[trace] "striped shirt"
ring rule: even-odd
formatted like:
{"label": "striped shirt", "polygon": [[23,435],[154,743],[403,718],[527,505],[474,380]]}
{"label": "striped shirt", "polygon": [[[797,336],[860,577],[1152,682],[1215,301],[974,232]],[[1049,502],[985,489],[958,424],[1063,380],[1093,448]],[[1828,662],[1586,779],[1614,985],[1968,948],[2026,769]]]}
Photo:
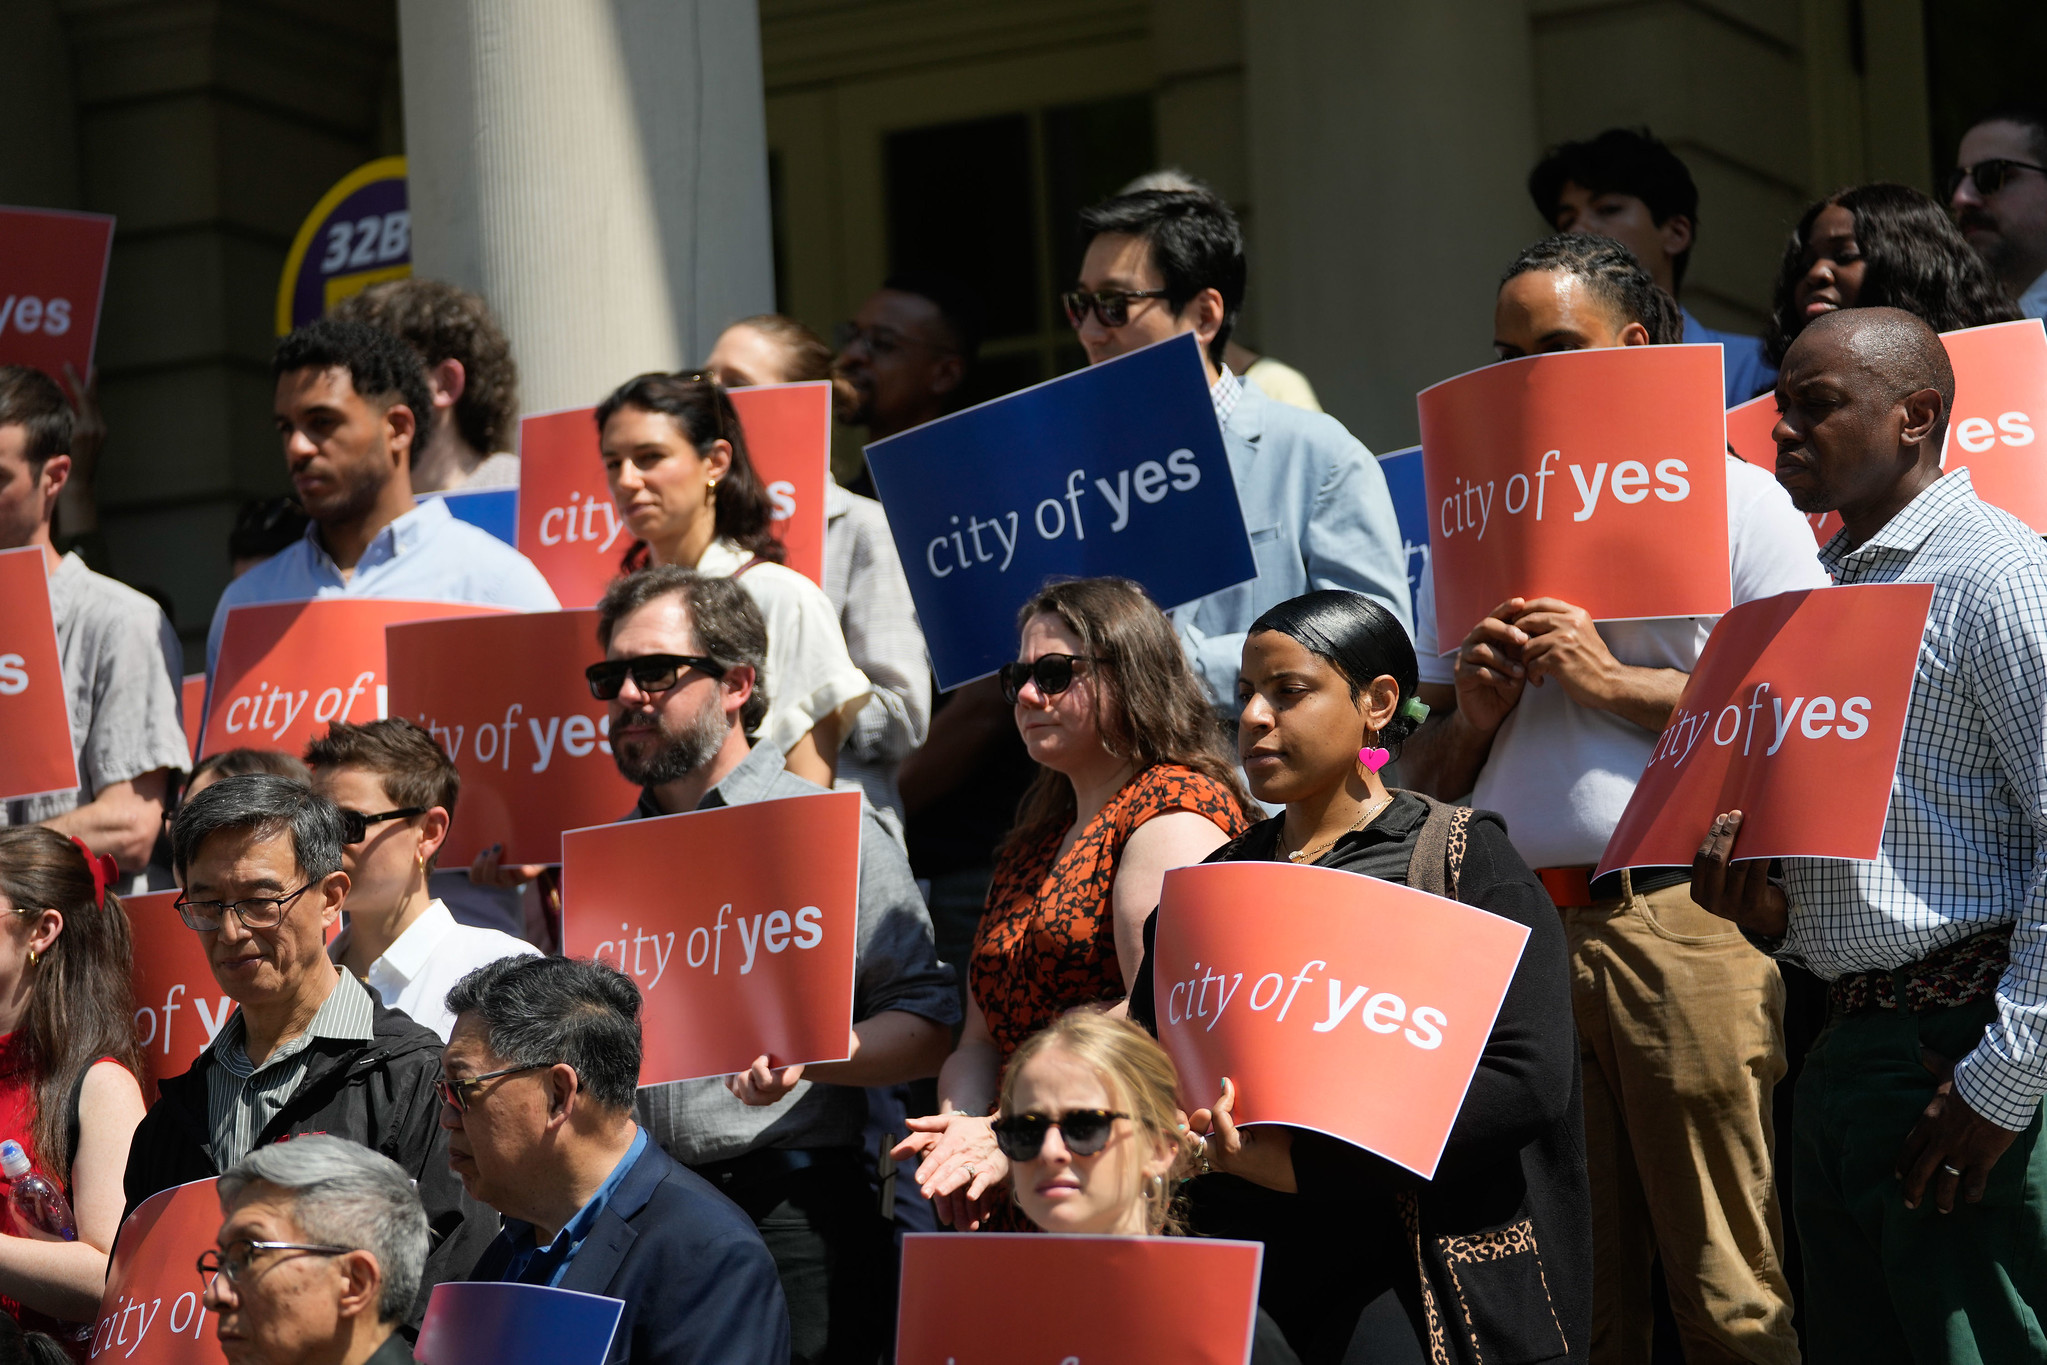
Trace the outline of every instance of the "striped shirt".
{"label": "striped shirt", "polygon": [[227,1021],[211,1046],[215,1064],[208,1074],[208,1102],[214,1163],[219,1171],[226,1172],[250,1152],[264,1129],[286,1105],[305,1078],[311,1061],[306,1052],[315,1037],[365,1042],[373,1038],[374,1004],[368,990],[347,971],[337,971],[337,983],[302,1034],[275,1046],[260,1069],[251,1062],[245,1050],[246,1026],[240,1008]]}
{"label": "striped shirt", "polygon": [[2012,926],[2011,961],[1998,989],[1998,1018],[1977,1048],[1955,1066],[1955,1088],[1974,1111],[2008,1129],[2027,1128],[2047,1087],[2047,886],[2040,857],[2047,833],[2047,545],[2018,519],[1979,500],[1965,468],[1939,478],[1862,545],[1851,549],[1839,534],[1819,554],[1840,584],[1900,582],[1934,584],[1879,855],[1874,861],[1783,859],[1791,916],[1786,938],[1770,949],[1830,979],[1857,972],[1895,969],[1997,926]]}

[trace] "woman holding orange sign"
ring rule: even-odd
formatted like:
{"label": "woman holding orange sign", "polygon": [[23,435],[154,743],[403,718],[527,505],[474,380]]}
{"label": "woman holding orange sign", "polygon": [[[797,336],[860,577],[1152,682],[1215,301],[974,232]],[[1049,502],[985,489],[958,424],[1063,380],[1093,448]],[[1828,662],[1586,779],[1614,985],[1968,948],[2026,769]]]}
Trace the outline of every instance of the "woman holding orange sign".
{"label": "woman holding orange sign", "polygon": [[[1588,1349],[1591,1301],[1591,1230],[1581,1113],[1578,1045],[1570,1008],[1565,940],[1555,909],[1494,814],[1447,806],[1385,785],[1379,771],[1423,716],[1413,647],[1397,620],[1368,597],[1324,590],[1280,604],[1251,625],[1239,677],[1239,749],[1254,797],[1287,808],[1212,854],[1210,861],[1282,860],[1357,873],[1451,898],[1527,926],[1530,935],[1432,1180],[1326,1134],[1268,1124],[1239,1130],[1232,1121],[1240,1084],[1253,1094],[1267,1077],[1226,1078],[1219,1100],[1188,1118],[1202,1140],[1190,1201],[1192,1226],[1199,1234],[1262,1241],[1267,1255],[1261,1299],[1304,1362],[1405,1359],[1583,1361]],[[1157,915],[1144,926],[1147,954],[1130,996],[1130,1016],[1156,1032],[1150,949]],[[1247,913],[1284,914],[1284,907],[1246,907]]]}

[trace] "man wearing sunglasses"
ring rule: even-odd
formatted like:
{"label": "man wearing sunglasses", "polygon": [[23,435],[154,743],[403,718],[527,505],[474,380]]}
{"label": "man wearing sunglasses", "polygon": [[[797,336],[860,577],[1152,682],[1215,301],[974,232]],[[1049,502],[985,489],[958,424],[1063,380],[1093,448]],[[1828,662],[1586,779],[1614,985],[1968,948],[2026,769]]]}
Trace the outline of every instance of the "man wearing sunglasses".
{"label": "man wearing sunglasses", "polygon": [[[861,826],[852,1026],[848,1061],[773,1069],[764,1055],[739,1076],[656,1085],[639,1091],[639,1120],[669,1154],[710,1181],[754,1218],[781,1273],[789,1305],[792,1361],[872,1359],[881,1352],[893,1300],[887,1289],[894,1253],[889,1225],[879,1212],[863,1130],[868,1104],[861,1087],[894,1085],[935,1075],[949,1051],[960,1008],[953,970],[937,960],[928,916],[901,846],[867,804]],[[823,789],[788,772],[771,745],[750,746],[748,733],[764,712],[766,627],[752,599],[739,584],[664,565],[615,582],[599,605],[599,637],[607,659],[587,670],[594,695],[610,702],[610,739],[619,771],[643,790],[629,819],[818,794]]]}
{"label": "man wearing sunglasses", "polygon": [[188,1072],[160,1081],[158,1099],[137,1128],[124,1177],[128,1211],[161,1190],[228,1172],[252,1152],[300,1135],[327,1134],[368,1145],[401,1164],[427,1211],[432,1243],[422,1280],[403,1317],[416,1328],[434,1283],[464,1277],[496,1233],[496,1215],[467,1196],[450,1168],[434,1083],[441,1077],[441,1039],[405,1014],[385,1007],[356,979],[330,962],[323,942],[350,890],[341,855],[349,824],[335,804],[300,783],[268,775],[223,777],[183,804],[172,826],[173,868],[183,887],[177,911],[202,944],[220,991],[237,1005]]}
{"label": "man wearing sunglasses", "polygon": [[1977,122],[1962,137],[1948,185],[1948,203],[1963,234],[2029,318],[2047,317],[2047,107],[2014,106],[1997,111]]}
{"label": "man wearing sunglasses", "polygon": [[1222,358],[1243,301],[1246,271],[1242,234],[1230,209],[1208,192],[1142,191],[1113,197],[1081,212],[1079,227],[1086,246],[1077,286],[1062,296],[1062,305],[1092,365],[1189,331],[1201,341],[1204,368],[1259,572],[1257,579],[1177,608],[1169,614],[1217,709],[1234,718],[1236,680],[1246,628],[1264,610],[1311,590],[1336,588],[1364,593],[1385,605],[1405,627],[1412,622],[1405,552],[1386,482],[1372,454],[1333,418],[1275,402],[1228,370]]}

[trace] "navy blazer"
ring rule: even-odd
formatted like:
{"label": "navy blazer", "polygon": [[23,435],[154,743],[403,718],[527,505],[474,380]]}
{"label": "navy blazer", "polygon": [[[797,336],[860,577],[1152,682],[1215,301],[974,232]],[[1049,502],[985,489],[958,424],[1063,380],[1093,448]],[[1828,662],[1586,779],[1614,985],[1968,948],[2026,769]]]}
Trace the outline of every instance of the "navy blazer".
{"label": "navy blazer", "polygon": [[[753,1222],[733,1203],[650,1141],[609,1201],[557,1287],[620,1299],[625,1306],[605,1365],[787,1365],[790,1350],[788,1316],[776,1267]],[[519,1222],[499,1234],[468,1277],[473,1281],[501,1281],[514,1252],[514,1238],[529,1226]]]}

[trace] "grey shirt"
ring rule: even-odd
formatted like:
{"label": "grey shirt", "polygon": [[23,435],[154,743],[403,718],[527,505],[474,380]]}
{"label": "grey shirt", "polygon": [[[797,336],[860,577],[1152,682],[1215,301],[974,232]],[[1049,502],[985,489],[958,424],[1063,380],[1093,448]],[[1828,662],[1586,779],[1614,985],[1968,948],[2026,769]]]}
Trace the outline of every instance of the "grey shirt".
{"label": "grey shirt", "polygon": [[79,789],[0,803],[0,826],[34,824],[89,804],[103,788],[161,769],[188,770],[190,758],[181,719],[182,652],[176,634],[155,601],[135,589],[90,570],[76,553],[66,555],[48,581],[59,655],[81,785]]}
{"label": "grey shirt", "polygon": [[848,653],[873,686],[870,703],[857,713],[841,759],[840,776],[857,781],[872,802],[902,814],[895,774],[903,758],[926,738],[931,714],[931,668],[908,585],[881,503],[848,492],[834,483],[826,487],[827,522],[823,587],[837,615]]}
{"label": "grey shirt", "polygon": [[[868,1106],[863,1089],[803,1080],[776,1105],[746,1106],[714,1078],[643,1087],[638,1094],[637,1118],[675,1159],[689,1166],[729,1159],[760,1149],[860,1148]],[[930,921],[902,848],[888,832],[870,804],[863,802],[859,876],[853,1016],[856,1022],[890,1009],[909,1012],[949,1027],[960,1019],[953,969],[937,960]],[[757,745],[743,762],[705,796],[699,810],[820,793],[825,789],[785,771],[782,756],[769,745]],[[645,796],[629,818],[646,818],[662,814]]]}
{"label": "grey shirt", "polygon": [[239,1007],[222,1028],[211,1047],[217,1063],[208,1074],[208,1103],[213,1155],[217,1170],[226,1171],[246,1156],[267,1124],[282,1110],[304,1080],[310,1064],[305,1051],[316,1037],[368,1042],[373,1038],[374,1008],[369,991],[346,970],[337,970],[338,981],[303,1033],[276,1046],[259,1069],[245,1052],[246,1025]]}

